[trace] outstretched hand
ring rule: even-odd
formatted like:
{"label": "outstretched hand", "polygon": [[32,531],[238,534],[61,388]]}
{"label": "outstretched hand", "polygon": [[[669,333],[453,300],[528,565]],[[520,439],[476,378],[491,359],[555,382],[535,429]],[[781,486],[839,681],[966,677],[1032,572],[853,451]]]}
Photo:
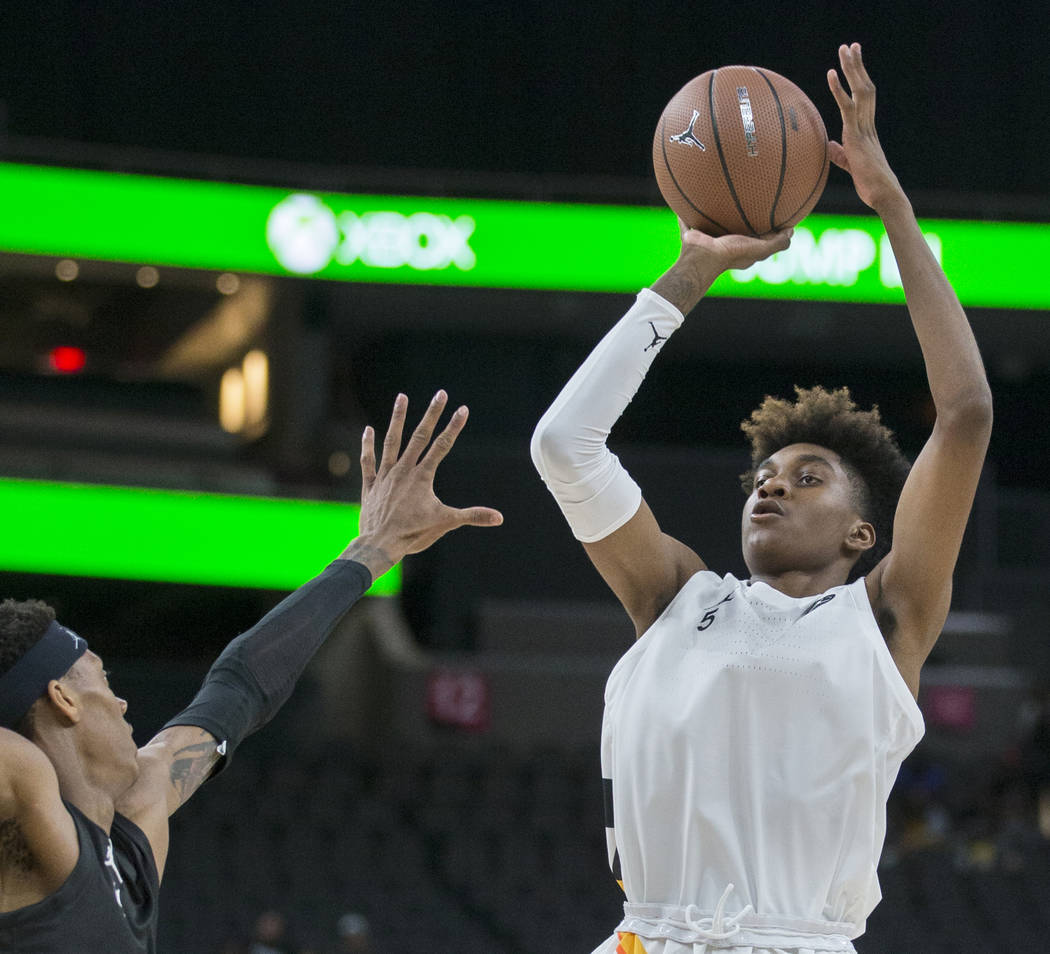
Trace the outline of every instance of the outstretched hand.
{"label": "outstretched hand", "polygon": [[499,512],[488,507],[455,508],[447,506],[438,499],[433,488],[434,477],[438,466],[448,453],[467,420],[468,410],[464,405],[457,409],[444,429],[430,442],[447,401],[447,394],[439,389],[402,451],[402,438],[408,403],[407,397],[400,393],[396,399],[377,469],[374,443],[375,433],[371,426],[365,428],[362,438],[361,464],[362,478],[360,533],[342,556],[364,563],[375,577],[399,561],[403,556],[424,550],[446,533],[461,526],[499,526],[504,520]]}
{"label": "outstretched hand", "polygon": [[856,191],[863,202],[875,211],[881,213],[888,203],[904,198],[904,193],[883,152],[875,127],[875,111],[876,89],[864,66],[860,43],[839,46],[839,59],[843,74],[851,92],[845,90],[836,70],[829,70],[827,76],[830,89],[840,109],[843,125],[841,142],[829,141],[829,153],[831,161],[851,175]]}

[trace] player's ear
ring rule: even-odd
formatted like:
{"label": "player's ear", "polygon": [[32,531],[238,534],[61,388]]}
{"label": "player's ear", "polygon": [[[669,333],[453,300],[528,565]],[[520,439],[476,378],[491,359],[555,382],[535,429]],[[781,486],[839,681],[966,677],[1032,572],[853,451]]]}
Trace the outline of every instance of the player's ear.
{"label": "player's ear", "polygon": [[875,527],[869,522],[858,519],[851,527],[845,542],[847,548],[860,554],[874,546],[876,541]]}
{"label": "player's ear", "polygon": [[46,697],[56,717],[69,723],[74,724],[79,723],[81,716],[81,709],[69,681],[53,679],[49,682],[46,692]]}

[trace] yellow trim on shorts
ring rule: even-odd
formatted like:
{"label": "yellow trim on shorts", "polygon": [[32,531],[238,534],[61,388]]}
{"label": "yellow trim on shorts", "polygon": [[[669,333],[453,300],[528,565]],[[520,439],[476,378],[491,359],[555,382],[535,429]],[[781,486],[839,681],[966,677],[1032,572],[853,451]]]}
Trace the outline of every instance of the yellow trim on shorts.
{"label": "yellow trim on shorts", "polygon": [[645,949],[637,935],[627,932],[617,932],[617,936],[619,941],[615,954],[646,954]]}

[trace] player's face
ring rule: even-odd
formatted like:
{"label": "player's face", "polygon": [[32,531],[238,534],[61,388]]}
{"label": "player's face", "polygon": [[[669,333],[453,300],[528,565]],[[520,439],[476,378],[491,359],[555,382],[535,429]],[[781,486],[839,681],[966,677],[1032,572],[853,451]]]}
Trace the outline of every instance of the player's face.
{"label": "player's face", "polygon": [[75,690],[82,713],[81,723],[84,739],[83,743],[92,761],[107,785],[112,784],[115,788],[126,787],[133,783],[138,774],[137,749],[132,736],[132,726],[126,721],[127,701],[115,695],[111,688],[101,658],[89,650],[73,665],[76,675]]}
{"label": "player's face", "polygon": [[851,560],[857,555],[846,543],[861,518],[856,509],[852,484],[840,456],[827,448],[813,444],[793,444],[780,449],[760,465],[756,471],[754,487],[744,507],[742,522],[742,544],[745,561],[753,574],[779,574],[787,572],[819,572],[844,557]]}

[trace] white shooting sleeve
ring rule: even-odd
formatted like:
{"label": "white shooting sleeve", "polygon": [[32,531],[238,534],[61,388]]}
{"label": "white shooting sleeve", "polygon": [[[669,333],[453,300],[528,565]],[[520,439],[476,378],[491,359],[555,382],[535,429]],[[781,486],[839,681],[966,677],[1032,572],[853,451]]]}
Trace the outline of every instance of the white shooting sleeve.
{"label": "white shooting sleeve", "polygon": [[650,289],[642,289],[632,307],[606,335],[579,368],[537,424],[531,443],[531,455],[537,470],[558,503],[575,537],[583,543],[599,541],[625,524],[638,510],[642,499],[640,489],[606,445],[609,432],[633,398],[663,343],[684,321],[681,311]]}

